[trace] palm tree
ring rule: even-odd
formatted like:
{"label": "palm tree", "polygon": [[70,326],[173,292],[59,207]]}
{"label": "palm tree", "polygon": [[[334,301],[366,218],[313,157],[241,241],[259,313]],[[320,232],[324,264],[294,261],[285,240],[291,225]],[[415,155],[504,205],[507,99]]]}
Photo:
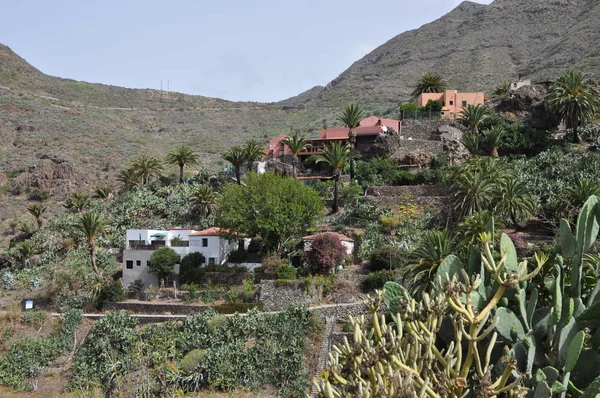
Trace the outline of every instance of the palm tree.
{"label": "palm tree", "polygon": [[181,146],[176,149],[169,152],[166,156],[165,162],[168,164],[178,165],[180,169],[180,183],[184,183],[184,167],[198,165],[199,157],[188,148],[185,146]]}
{"label": "palm tree", "polygon": [[189,200],[195,210],[197,210],[201,215],[205,217],[212,213],[214,209],[219,195],[211,186],[207,185],[198,185],[200,186],[195,186],[190,195]]}
{"label": "palm tree", "polygon": [[506,97],[510,92],[511,90],[511,86],[509,82],[504,82],[495,88],[492,95],[496,98],[499,99]]}
{"label": "palm tree", "polygon": [[[350,105],[345,107],[344,111],[341,116],[336,119],[345,125],[344,126],[349,128],[348,137],[348,141],[350,145],[350,149],[352,150],[355,148],[356,140],[356,134],[354,130],[355,129],[360,126],[360,122],[363,117],[363,113],[359,106],[355,104]],[[354,160],[351,156],[350,161],[350,182],[354,181]]]}
{"label": "palm tree", "polygon": [[581,73],[570,70],[567,70],[551,85],[548,103],[550,110],[558,116],[565,124],[567,128],[573,129],[573,143],[579,142],[578,127],[583,125],[591,121],[596,112],[600,111],[600,95],[594,88],[589,80],[584,77]]}
{"label": "palm tree", "polygon": [[235,171],[236,178],[238,184],[241,184],[241,174],[240,169],[242,164],[247,160],[246,157],[245,151],[241,148],[237,146],[233,146],[228,152],[223,155],[223,159],[231,163]]}
{"label": "palm tree", "polygon": [[88,194],[77,191],[71,193],[70,197],[65,201],[64,207],[68,209],[75,209],[79,213],[87,208],[90,204],[90,199]]}
{"label": "palm tree", "polygon": [[483,134],[487,143],[491,148],[491,156],[497,158],[499,157],[498,149],[501,143],[503,137],[505,133],[505,131],[500,125],[496,125],[483,132]]}
{"label": "palm tree", "polygon": [[588,198],[593,195],[600,196],[600,183],[599,181],[584,177],[577,180],[567,187],[565,192],[559,205],[559,212],[568,212],[570,213],[575,210],[580,209]]}
{"label": "palm tree", "polygon": [[293,178],[297,178],[298,154],[306,150],[310,144],[308,140],[300,136],[298,132],[296,132],[291,135],[280,141],[280,143],[288,147],[292,155],[292,172]]}
{"label": "palm tree", "polygon": [[43,224],[43,216],[47,210],[47,208],[40,204],[32,204],[34,205],[30,205],[27,209],[30,214],[36,219],[36,224],[37,222],[38,229],[41,229]]}
{"label": "palm tree", "polygon": [[21,243],[17,246],[17,248],[18,256],[22,263],[23,267],[27,267],[28,261],[34,254],[35,256],[35,249],[31,241],[25,241]]}
{"label": "palm tree", "polygon": [[248,140],[244,148],[244,152],[247,163],[248,173],[252,171],[254,162],[259,160],[263,158],[266,154],[262,148],[253,140]]}
{"label": "palm tree", "polygon": [[142,185],[149,183],[153,179],[159,177],[161,174],[162,168],[162,164],[157,158],[145,155],[143,155],[133,160],[132,165],[132,170],[141,180]]}
{"label": "palm tree", "polygon": [[139,178],[135,171],[133,167],[128,167],[130,168],[122,169],[117,175],[117,179],[121,184],[121,190],[127,190],[137,186],[139,182]]}
{"label": "palm tree", "polygon": [[496,192],[497,182],[481,172],[466,171],[456,176],[451,187],[453,205],[453,209],[456,213],[459,219],[469,216],[476,212],[489,209],[495,193]]}
{"label": "palm tree", "polygon": [[484,106],[480,105],[470,105],[470,104],[459,113],[459,118],[463,123],[466,126],[471,128],[473,134],[479,134],[479,127],[484,121],[490,117],[490,113]]}
{"label": "palm tree", "polygon": [[97,266],[95,252],[95,241],[99,234],[104,232],[106,225],[100,214],[94,212],[90,212],[82,215],[75,225],[76,229],[82,232],[87,240],[88,252],[90,256],[93,272],[95,273],[97,280],[101,280],[102,277]]}
{"label": "palm tree", "polygon": [[529,193],[524,184],[513,178],[503,180],[499,187],[498,198],[494,209],[496,213],[505,220],[511,222],[514,227],[521,221],[529,217],[535,212],[537,204],[535,199]]}
{"label": "palm tree", "polygon": [[413,87],[414,89],[411,95],[414,98],[416,98],[423,93],[441,93],[445,91],[447,87],[447,83],[443,81],[442,77],[431,71],[428,71],[417,81]]}
{"label": "palm tree", "polygon": [[332,213],[337,213],[338,209],[338,185],[342,170],[348,162],[351,152],[350,148],[346,142],[336,141],[338,142],[333,142],[325,146],[322,154],[313,156],[315,163],[325,162],[333,170],[334,190],[334,196],[332,206]]}
{"label": "palm tree", "polygon": [[471,155],[476,156],[480,155],[480,140],[479,136],[471,133],[467,133],[469,134],[464,134],[460,141],[460,142],[467,150]]}
{"label": "palm tree", "polygon": [[106,185],[99,187],[94,190],[94,194],[92,197],[96,199],[104,200],[104,201],[110,198],[112,194],[112,190],[111,190],[110,186]]}

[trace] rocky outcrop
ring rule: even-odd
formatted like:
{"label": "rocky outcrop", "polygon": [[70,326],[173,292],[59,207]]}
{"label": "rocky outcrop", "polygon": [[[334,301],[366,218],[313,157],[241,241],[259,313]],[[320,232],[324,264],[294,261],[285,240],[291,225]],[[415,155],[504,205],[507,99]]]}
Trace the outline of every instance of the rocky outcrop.
{"label": "rocky outcrop", "polygon": [[510,121],[518,122],[521,121],[527,121],[534,128],[543,130],[554,129],[558,124],[558,120],[551,114],[546,105],[549,89],[548,84],[534,84],[536,85],[524,86],[515,91],[511,91],[508,95],[495,105],[494,109],[500,116]]}
{"label": "rocky outcrop", "polygon": [[44,154],[39,157],[38,161],[28,167],[26,171],[17,176],[11,183],[10,187],[12,191],[21,192],[25,192],[35,188],[49,191],[56,196],[63,196],[69,193],[73,188],[77,180],[75,171],[72,163],[68,160],[55,155]]}

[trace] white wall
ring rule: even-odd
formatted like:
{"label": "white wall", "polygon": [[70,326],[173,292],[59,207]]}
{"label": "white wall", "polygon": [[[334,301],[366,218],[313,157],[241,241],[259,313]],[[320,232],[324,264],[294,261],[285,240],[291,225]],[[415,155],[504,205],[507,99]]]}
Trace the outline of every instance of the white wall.
{"label": "white wall", "polygon": [[[195,252],[199,252],[203,254],[205,258],[206,264],[208,264],[210,258],[214,258],[217,265],[225,263],[229,254],[232,251],[238,249],[238,242],[235,240],[231,242],[222,237],[216,236],[190,236],[190,253]],[[205,247],[202,246],[202,239],[208,239],[208,245]]]}

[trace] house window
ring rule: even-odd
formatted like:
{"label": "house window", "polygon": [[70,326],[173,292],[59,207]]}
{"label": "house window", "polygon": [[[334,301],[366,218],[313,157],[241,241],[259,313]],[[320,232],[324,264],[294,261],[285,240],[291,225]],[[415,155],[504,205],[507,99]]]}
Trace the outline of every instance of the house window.
{"label": "house window", "polygon": [[452,101],[449,101],[449,103],[451,106],[454,105],[454,101],[450,100]]}
{"label": "house window", "polygon": [[463,100],[462,103],[462,107],[465,108],[467,107],[467,101]]}
{"label": "house window", "polygon": [[212,257],[210,257],[208,263],[208,265],[215,265],[216,263],[216,258]]}
{"label": "house window", "polygon": [[202,238],[202,247],[208,247],[208,238]]}
{"label": "house window", "polygon": [[133,269],[133,260],[127,260],[126,263],[126,269]]}
{"label": "house window", "polygon": [[136,266],[141,266],[141,260],[136,260]]}

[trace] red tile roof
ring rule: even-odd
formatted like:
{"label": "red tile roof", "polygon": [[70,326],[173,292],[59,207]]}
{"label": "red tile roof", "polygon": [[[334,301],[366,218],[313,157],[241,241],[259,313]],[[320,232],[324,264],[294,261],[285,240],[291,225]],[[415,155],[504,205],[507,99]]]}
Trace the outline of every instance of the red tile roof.
{"label": "red tile roof", "polygon": [[242,236],[242,234],[235,232],[231,232],[230,230],[217,227],[212,227],[207,229],[189,234],[189,236],[222,236],[226,235],[235,236]]}
{"label": "red tile roof", "polygon": [[[279,151],[281,147],[280,141],[286,138],[288,134],[280,134],[278,137],[272,138],[269,142],[263,149],[266,155],[263,160],[269,159],[269,155],[271,151],[274,157],[279,157]],[[285,155],[292,155],[292,154],[288,147],[284,145],[283,150]]]}
{"label": "red tile roof", "polygon": [[325,234],[329,234],[335,236],[340,239],[340,241],[354,242],[354,240],[342,234],[334,232],[324,232],[316,234],[315,234],[303,237],[303,240],[308,241],[313,240],[317,237]]}
{"label": "red tile roof", "polygon": [[[333,127],[327,129],[321,130],[320,136],[320,140],[348,139],[349,127]],[[375,135],[379,134],[383,132],[380,126],[368,126],[366,127],[358,127],[353,130],[357,136],[364,135]]]}

